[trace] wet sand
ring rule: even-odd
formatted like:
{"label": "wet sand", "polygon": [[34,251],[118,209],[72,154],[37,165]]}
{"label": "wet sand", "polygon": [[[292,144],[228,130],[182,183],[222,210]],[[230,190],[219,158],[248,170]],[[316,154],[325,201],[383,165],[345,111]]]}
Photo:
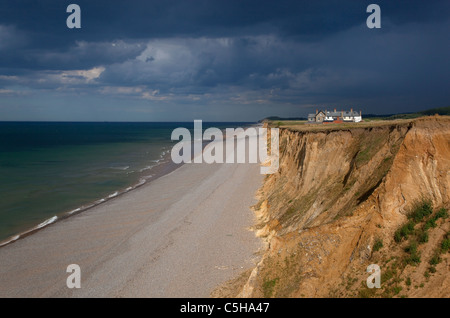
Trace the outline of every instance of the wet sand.
{"label": "wet sand", "polygon": [[[262,242],[248,228],[254,224],[254,216],[249,207],[256,203],[255,194],[263,179],[258,164],[185,164],[176,170],[148,184],[93,208],[49,226],[38,232],[0,249],[0,297],[208,297],[215,287],[251,267],[257,262],[258,258],[255,254],[262,246]],[[69,289],[66,285],[66,280],[69,275],[66,271],[68,264],[78,264],[81,269],[81,289]]]}

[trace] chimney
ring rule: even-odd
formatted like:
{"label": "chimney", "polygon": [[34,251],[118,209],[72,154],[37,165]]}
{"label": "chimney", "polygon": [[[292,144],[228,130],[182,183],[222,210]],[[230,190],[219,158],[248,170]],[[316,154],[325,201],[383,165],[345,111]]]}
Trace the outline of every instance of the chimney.
{"label": "chimney", "polygon": [[336,112],[336,108],[334,108],[334,112]]}
{"label": "chimney", "polygon": [[353,108],[351,108],[351,113],[353,113]]}
{"label": "chimney", "polygon": [[318,114],[318,109],[316,109],[316,114]]}
{"label": "chimney", "polygon": [[360,117],[362,117],[362,111],[360,109]]}

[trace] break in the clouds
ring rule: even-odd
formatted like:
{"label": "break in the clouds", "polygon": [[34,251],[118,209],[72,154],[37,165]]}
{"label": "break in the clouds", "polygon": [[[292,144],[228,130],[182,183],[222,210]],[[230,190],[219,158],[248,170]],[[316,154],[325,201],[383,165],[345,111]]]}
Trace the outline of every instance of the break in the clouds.
{"label": "break in the clouds", "polygon": [[382,29],[367,29],[366,22],[368,1],[157,1],[128,2],[120,1],[75,1],[82,9],[82,29],[68,29],[65,24],[67,1],[20,1],[4,0],[0,5],[0,120],[191,120],[195,118],[206,120],[256,120],[269,115],[290,116],[304,116],[317,107],[351,107],[369,113],[405,112],[434,107],[448,106],[449,50],[448,33],[450,26],[448,1],[378,1],[382,11]]}

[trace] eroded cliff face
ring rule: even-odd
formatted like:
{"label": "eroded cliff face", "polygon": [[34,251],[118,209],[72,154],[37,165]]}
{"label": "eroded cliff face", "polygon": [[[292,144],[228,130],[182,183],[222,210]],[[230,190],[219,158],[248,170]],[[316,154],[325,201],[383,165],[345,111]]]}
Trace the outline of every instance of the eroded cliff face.
{"label": "eroded cliff face", "polygon": [[[268,176],[259,192],[260,201],[254,208],[260,224],[254,230],[267,241],[267,250],[240,293],[241,297],[301,297],[356,296],[369,275],[365,272],[368,265],[376,261],[381,262],[397,257],[403,247],[397,246],[393,240],[394,233],[407,219],[406,215],[414,204],[424,199],[430,199],[434,208],[449,207],[450,200],[450,118],[437,116],[368,128],[331,129],[320,131],[297,131],[287,128],[280,128],[280,168],[277,174]],[[402,295],[431,296],[450,296],[448,254],[436,267],[437,271],[422,284],[424,276],[416,275],[416,281],[422,288],[404,287]],[[449,229],[449,219],[442,219],[430,233],[430,242],[438,242]],[[402,268],[398,276],[419,272],[432,252],[432,246],[422,245],[421,251],[424,258],[421,265],[413,269]],[[383,242],[383,248],[377,252],[372,251],[376,240]]]}

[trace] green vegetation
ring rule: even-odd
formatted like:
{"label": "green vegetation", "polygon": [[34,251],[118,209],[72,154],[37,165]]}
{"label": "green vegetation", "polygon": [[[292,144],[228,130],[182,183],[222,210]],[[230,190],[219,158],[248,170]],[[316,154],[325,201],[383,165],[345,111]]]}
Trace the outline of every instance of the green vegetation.
{"label": "green vegetation", "polygon": [[441,253],[447,253],[450,249],[450,232],[447,232],[441,244]]}
{"label": "green vegetation", "polygon": [[[421,263],[420,245],[428,242],[430,237],[428,231],[432,227],[438,225],[437,221],[442,218],[444,219],[448,217],[448,209],[442,208],[434,212],[431,202],[427,200],[423,200],[412,206],[406,223],[400,226],[394,235],[394,240],[402,246],[404,253],[399,256],[394,256],[384,260],[378,260],[384,263],[384,269],[381,273],[381,290],[369,289],[364,283],[359,290],[357,295],[362,298],[375,297],[407,297],[399,294],[406,287],[408,291],[412,285],[412,280],[410,276],[401,279],[402,272],[403,274],[407,265],[416,266]],[[427,259],[429,266],[423,273],[424,277],[428,280],[433,274],[437,272],[437,266],[442,260],[442,254],[450,251],[450,230],[439,243],[434,254],[431,259]],[[373,249],[375,252],[383,247],[383,243],[380,238],[376,238]],[[424,283],[414,286],[415,289],[424,287]],[[382,253],[376,257],[383,257]]]}
{"label": "green vegetation", "polygon": [[421,261],[420,254],[418,251],[418,245],[417,241],[413,240],[405,249],[405,253],[406,251],[409,255],[405,258],[405,262],[406,264],[415,265],[419,264]]}
{"label": "green vegetation", "polygon": [[358,295],[359,298],[371,298],[375,296],[376,289],[370,289],[366,286],[363,287],[363,288],[359,290]]}
{"label": "green vegetation", "polygon": [[[428,242],[429,237],[428,233],[428,229],[436,227],[436,221],[440,218],[447,218],[447,209],[441,209],[432,216],[433,210],[431,202],[427,200],[423,200],[414,206],[411,212],[408,216],[409,221],[397,230],[394,235],[395,242],[399,243],[408,240],[411,235],[413,237],[405,248],[405,252],[409,254],[404,259],[405,264],[416,265],[420,263],[421,261],[420,253],[418,251],[418,245]],[[415,230],[416,225],[425,220],[425,223],[422,229]],[[436,265],[437,258],[433,257],[431,265]]]}
{"label": "green vegetation", "polygon": [[289,254],[285,255],[278,253],[274,256],[270,256],[266,259],[265,268],[265,274],[263,274],[261,284],[261,290],[262,296],[268,298],[272,297],[281,298],[289,297],[298,290],[302,277],[303,270],[298,259],[302,257],[301,247],[297,246],[296,250],[289,250]]}
{"label": "green vegetation", "polygon": [[435,253],[431,259],[430,258],[429,264],[432,265],[436,265],[440,263],[441,259],[439,254]]}
{"label": "green vegetation", "polygon": [[412,213],[409,214],[408,218],[417,223],[421,221],[426,217],[432,214],[433,211],[431,202],[427,200],[425,200],[421,203],[416,205],[413,210]]}
{"label": "green vegetation", "polygon": [[262,286],[264,295],[265,298],[269,298],[272,297],[276,283],[278,282],[279,278],[274,278],[276,279],[269,280],[265,280]]}
{"label": "green vegetation", "polygon": [[443,115],[450,115],[450,107],[442,107],[440,108],[434,108],[419,112],[418,113],[418,114],[423,115],[436,115],[434,114]]}
{"label": "green vegetation", "polygon": [[[415,233],[414,229],[416,225],[420,222],[425,218],[431,215],[433,211],[431,202],[427,200],[424,200],[420,203],[416,204],[413,208],[411,212],[408,216],[409,222],[405,224],[396,231],[394,235],[394,240],[398,243],[402,241],[407,239],[410,235]],[[426,241],[428,240],[428,235],[427,237],[426,231],[433,223],[434,225],[436,216],[428,220],[425,226],[421,235],[418,239],[419,242]],[[434,221],[430,223],[430,220],[434,220]],[[429,226],[426,225],[429,224]]]}
{"label": "green vegetation", "polygon": [[[400,277],[407,265],[416,266],[421,263],[421,255],[419,249],[419,245],[429,242],[429,235],[428,230],[436,226],[439,219],[448,217],[448,213],[446,209],[442,208],[433,214],[433,208],[431,202],[427,200],[422,200],[413,206],[408,216],[408,221],[398,228],[394,235],[395,242],[404,244],[403,247],[405,254],[399,257],[392,257],[384,261],[384,270],[381,275],[381,282],[382,286],[380,292],[363,287],[359,290],[358,297],[374,297],[378,295],[382,297],[405,296],[400,294],[404,287],[408,287],[408,291],[412,283],[411,277],[406,277],[403,288],[401,284],[402,280]],[[436,266],[442,259],[441,257],[442,253],[447,253],[450,249],[450,232],[448,232],[439,244],[432,258],[428,260],[430,265],[424,273],[425,278],[428,280],[431,275],[437,271]],[[382,241],[378,237],[374,244],[374,251],[381,249],[383,245]],[[414,288],[424,287],[423,283],[419,286],[414,286]]]}
{"label": "green vegetation", "polygon": [[416,241],[412,241],[405,249],[405,253],[406,252],[410,254],[414,254],[417,253],[417,245],[418,245]]}
{"label": "green vegetation", "polygon": [[[296,211],[296,207],[294,206],[292,206],[288,208],[283,216],[283,218],[288,218],[292,216]],[[283,219],[280,220],[283,221]]]}
{"label": "green vegetation", "polygon": [[397,272],[395,269],[389,269],[383,272],[382,271],[381,278],[381,284],[382,284],[390,280],[395,276],[396,276]]}
{"label": "green vegetation", "polygon": [[427,110],[414,113],[395,114],[391,115],[384,115],[380,116],[376,115],[366,115],[364,119],[375,120],[386,120],[407,119],[412,119],[424,116],[432,116],[436,114],[441,115],[450,115],[450,107],[444,107],[440,108],[436,108],[430,109]]}
{"label": "green vegetation", "polygon": [[[298,218],[300,218],[304,213],[306,211],[311,207],[317,197],[318,189],[312,188],[309,193],[304,196],[300,199],[295,199],[290,203],[288,208],[285,211],[279,218],[279,222],[282,224],[292,223]],[[282,198],[282,194],[277,196]]]}
{"label": "green vegetation", "polygon": [[370,155],[370,151],[371,149],[370,145],[364,149],[360,151],[357,155],[356,160],[357,163],[363,163],[369,161],[371,157]]}
{"label": "green vegetation", "polygon": [[367,136],[361,136],[359,141],[360,149],[361,149],[357,154],[355,159],[356,165],[360,166],[366,163],[378,152],[381,147],[386,141],[386,132],[381,134],[371,134]]}
{"label": "green vegetation", "polygon": [[394,285],[393,290],[394,295],[396,295],[400,293],[402,289],[402,287],[400,286],[395,286]]}
{"label": "green vegetation", "polygon": [[421,260],[420,254],[416,253],[411,253],[411,255],[405,259],[405,262],[410,265],[416,265],[420,264]]}
{"label": "green vegetation", "polygon": [[428,220],[427,220],[426,224],[425,222],[424,230],[428,230],[430,228],[435,228],[437,226],[436,221],[436,220],[432,218]]}
{"label": "green vegetation", "polygon": [[[415,205],[408,217],[409,221],[397,230],[394,235],[394,239],[398,244],[404,240],[409,243],[404,250],[408,254],[404,259],[404,265],[418,265],[421,261],[420,253],[418,251],[418,245],[428,242],[429,239],[428,230],[437,226],[437,220],[441,218],[446,219],[448,216],[448,211],[444,208],[439,209],[433,216],[432,204],[428,200],[424,200],[420,203]],[[440,255],[447,252],[450,248],[450,232],[444,236],[442,241],[435,251],[429,262],[431,266],[424,272],[424,276],[428,279],[430,275],[436,272],[436,265],[440,263],[442,259]],[[419,223],[423,223],[422,228],[415,230],[415,228]],[[410,235],[412,238],[409,240]]]}
{"label": "green vegetation", "polygon": [[361,298],[371,298],[375,296],[377,291],[377,288],[371,288],[373,289],[368,288],[366,283],[365,281],[361,281],[361,287],[358,292],[358,297]]}
{"label": "green vegetation", "polygon": [[347,282],[346,289],[349,290],[353,287],[352,286],[359,280],[355,277],[356,278],[353,278],[349,276],[347,279]]}
{"label": "green vegetation", "polygon": [[[437,247],[432,257],[429,261],[429,264],[432,266],[429,268],[434,268],[434,266],[438,265],[442,260],[441,255],[447,253],[450,249],[450,232],[447,232],[439,246]],[[434,271],[430,269],[430,272],[434,273]]]}
{"label": "green vegetation", "polygon": [[378,237],[375,241],[373,248],[374,253],[375,252],[379,250],[383,247],[383,243],[381,239],[379,238]]}
{"label": "green vegetation", "polygon": [[422,244],[428,242],[429,236],[427,231],[423,230],[422,230],[420,231],[419,231],[417,235],[419,244]]}
{"label": "green vegetation", "polygon": [[446,219],[448,217],[448,213],[446,209],[445,208],[441,208],[436,214],[435,216],[437,219],[440,218]]}
{"label": "green vegetation", "polygon": [[409,235],[413,233],[415,224],[413,223],[415,222],[408,222],[408,223],[404,225],[399,229],[395,232],[394,237],[395,242],[399,243],[400,242],[405,239],[407,239]]}

